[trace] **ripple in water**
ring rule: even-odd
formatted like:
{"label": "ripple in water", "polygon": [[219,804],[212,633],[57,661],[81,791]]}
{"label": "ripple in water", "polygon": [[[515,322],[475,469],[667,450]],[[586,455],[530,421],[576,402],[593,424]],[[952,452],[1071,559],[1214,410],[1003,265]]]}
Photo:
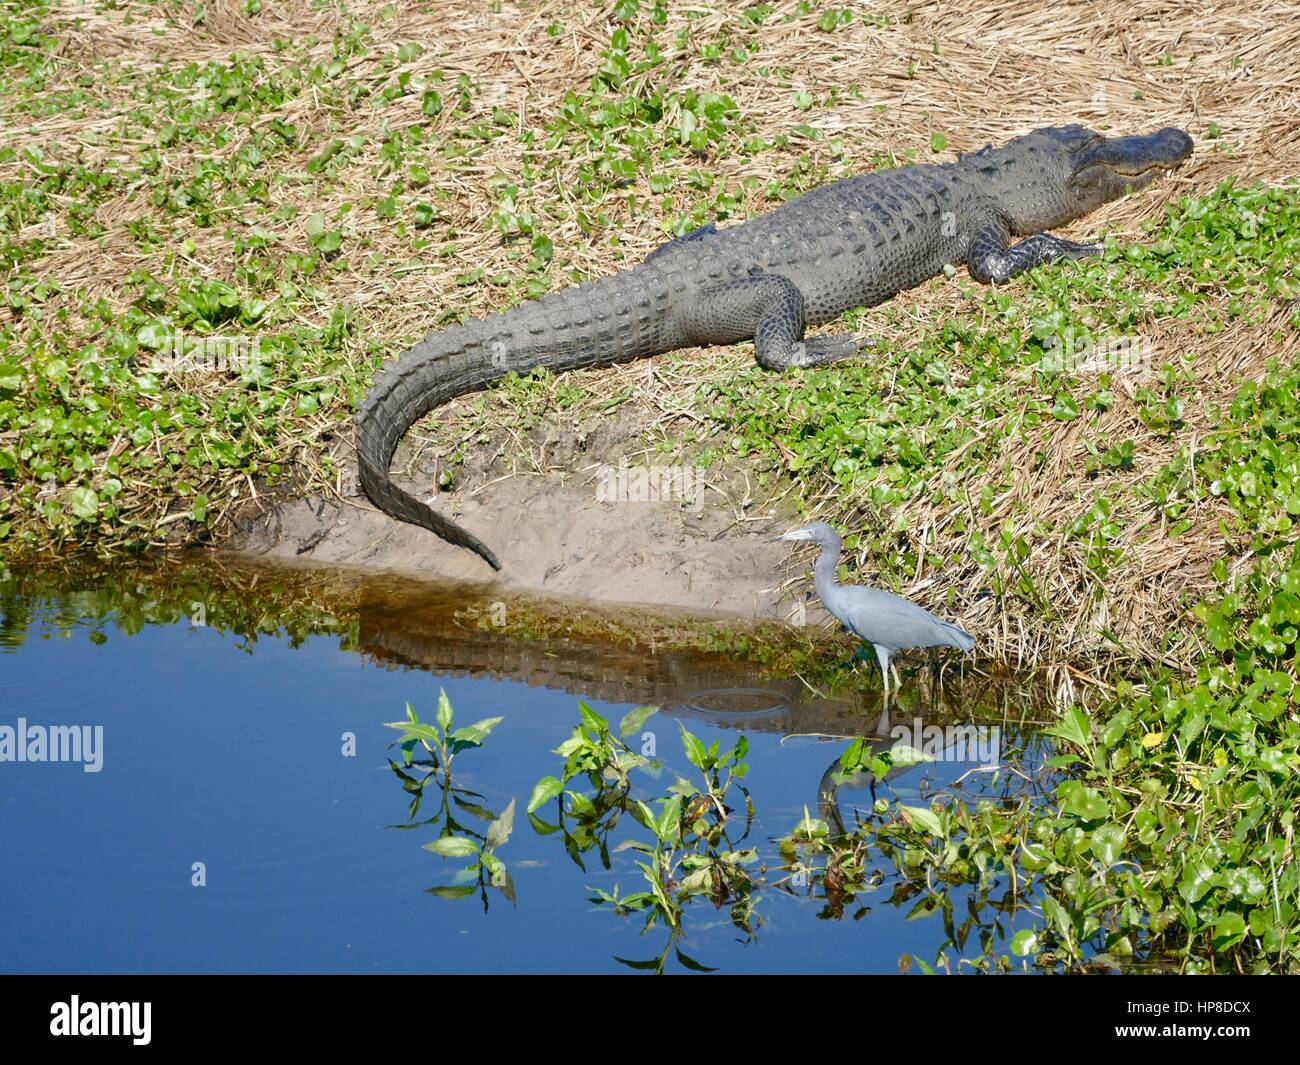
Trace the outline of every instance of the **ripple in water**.
{"label": "ripple in water", "polygon": [[769,719],[783,717],[794,708],[790,697],[785,693],[771,689],[750,687],[724,687],[694,691],[662,708],[663,712],[672,715],[712,721],[721,724],[737,724],[739,719]]}

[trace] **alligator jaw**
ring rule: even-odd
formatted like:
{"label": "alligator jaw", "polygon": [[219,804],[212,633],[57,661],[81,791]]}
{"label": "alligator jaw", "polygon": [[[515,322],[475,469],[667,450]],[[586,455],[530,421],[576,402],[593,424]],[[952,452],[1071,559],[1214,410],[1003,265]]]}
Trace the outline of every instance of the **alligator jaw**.
{"label": "alligator jaw", "polygon": [[1172,127],[1167,127],[1148,135],[1109,138],[1102,138],[1082,149],[1076,154],[1073,177],[1077,179],[1100,168],[1112,175],[1129,180],[1125,184],[1147,183],[1155,178],[1159,172],[1174,169],[1190,156],[1193,146],[1192,139],[1184,132]]}

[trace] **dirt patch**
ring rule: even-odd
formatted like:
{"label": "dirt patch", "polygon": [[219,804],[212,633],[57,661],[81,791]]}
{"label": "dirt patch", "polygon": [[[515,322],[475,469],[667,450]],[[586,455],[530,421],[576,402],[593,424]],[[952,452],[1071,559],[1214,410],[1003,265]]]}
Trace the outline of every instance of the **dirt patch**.
{"label": "dirt patch", "polygon": [[567,427],[548,417],[524,432],[508,428],[480,432],[455,469],[455,491],[431,492],[445,468],[435,443],[414,434],[400,447],[393,464],[394,479],[488,542],[504,564],[498,575],[475,555],[417,527],[394,523],[353,490],[328,498],[318,496],[268,504],[243,517],[242,530],[230,545],[236,554],[359,566],[421,576],[499,584],[508,589],[578,597],[598,602],[647,604],[770,619],[790,613],[791,603],[781,604],[791,550],[765,538],[799,522],[773,493],[756,501],[743,470],[706,468],[679,457],[657,454],[645,445],[645,426],[653,419],[648,411],[626,407],[615,414],[584,418]]}

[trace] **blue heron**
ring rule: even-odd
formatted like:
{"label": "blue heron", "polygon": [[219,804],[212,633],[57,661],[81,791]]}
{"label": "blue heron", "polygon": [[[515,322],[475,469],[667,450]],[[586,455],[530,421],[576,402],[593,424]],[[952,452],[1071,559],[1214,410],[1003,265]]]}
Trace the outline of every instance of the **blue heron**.
{"label": "blue heron", "polygon": [[841,538],[829,524],[819,521],[770,539],[774,541],[811,541],[821,546],[821,553],[814,566],[815,588],[822,603],[845,627],[874,648],[882,673],[886,700],[890,692],[891,657],[901,649],[953,646],[966,653],[975,646],[975,638],[961,628],[943,621],[924,609],[885,590],[861,586],[841,586],[836,581],[836,571],[842,548]]}

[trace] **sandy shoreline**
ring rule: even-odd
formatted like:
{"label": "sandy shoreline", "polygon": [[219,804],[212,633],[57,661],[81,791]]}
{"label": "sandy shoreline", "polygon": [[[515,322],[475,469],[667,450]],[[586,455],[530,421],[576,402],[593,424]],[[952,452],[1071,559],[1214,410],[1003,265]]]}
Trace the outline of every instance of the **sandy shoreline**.
{"label": "sandy shoreline", "polygon": [[393,572],[425,579],[463,581],[518,592],[574,597],[599,604],[636,604],[767,620],[783,618],[794,608],[782,591],[791,553],[787,546],[765,542],[768,536],[790,524],[773,517],[738,515],[726,499],[687,508],[676,502],[600,502],[589,478],[579,474],[549,473],[512,475],[488,484],[482,492],[445,494],[434,504],[491,545],[504,565],[498,574],[471,552],[446,543],[429,531],[393,521],[360,497],[328,500],[313,496],[274,505],[221,548],[237,557],[330,564]]}

